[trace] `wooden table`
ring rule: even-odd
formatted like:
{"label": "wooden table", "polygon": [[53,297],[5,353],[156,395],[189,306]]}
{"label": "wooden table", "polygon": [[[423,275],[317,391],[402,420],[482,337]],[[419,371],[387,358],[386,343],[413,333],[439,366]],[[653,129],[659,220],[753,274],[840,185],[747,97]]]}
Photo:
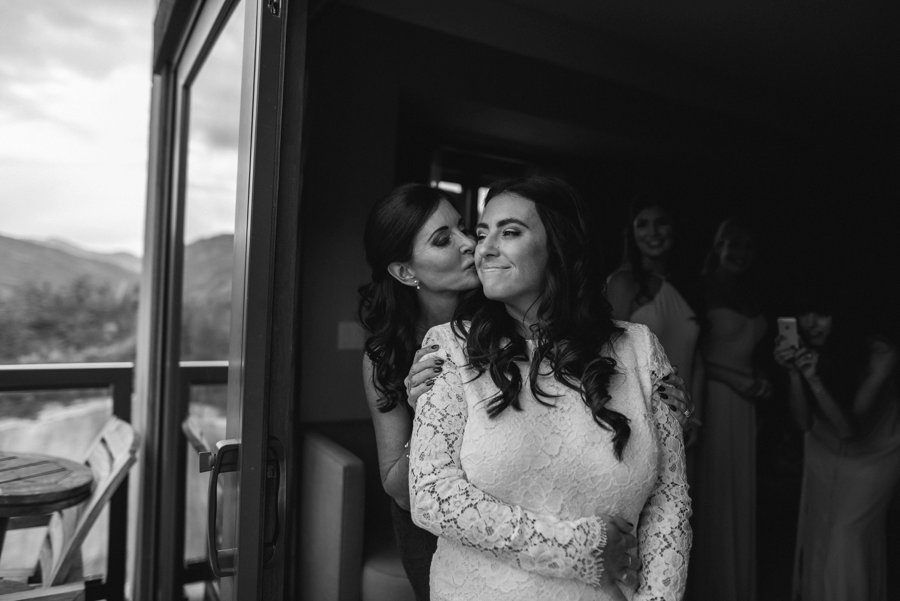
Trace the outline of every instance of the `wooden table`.
{"label": "wooden table", "polygon": [[93,474],[89,467],[81,463],[58,457],[27,453],[0,451],[0,552],[2,552],[3,543],[10,518],[15,517],[48,515],[58,510],[77,505],[90,496],[93,483]]}

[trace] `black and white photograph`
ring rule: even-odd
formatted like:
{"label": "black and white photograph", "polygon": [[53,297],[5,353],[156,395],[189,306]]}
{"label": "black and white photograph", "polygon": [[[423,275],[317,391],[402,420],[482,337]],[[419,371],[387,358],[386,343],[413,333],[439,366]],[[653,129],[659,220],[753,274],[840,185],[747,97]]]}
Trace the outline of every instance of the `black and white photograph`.
{"label": "black and white photograph", "polygon": [[896,601],[900,597],[900,6],[883,0],[775,2],[527,0],[50,0],[0,3],[0,601]]}

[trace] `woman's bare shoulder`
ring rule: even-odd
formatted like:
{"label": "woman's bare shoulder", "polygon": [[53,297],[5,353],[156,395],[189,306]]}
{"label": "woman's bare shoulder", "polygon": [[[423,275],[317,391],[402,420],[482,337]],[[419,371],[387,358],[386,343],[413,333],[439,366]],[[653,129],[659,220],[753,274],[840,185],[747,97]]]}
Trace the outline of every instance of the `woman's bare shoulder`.
{"label": "woman's bare shoulder", "polygon": [[627,319],[632,313],[635,308],[635,302],[640,288],[630,268],[624,267],[612,273],[607,279],[606,284],[606,296],[612,308],[613,317],[620,319]]}
{"label": "woman's bare shoulder", "polygon": [[607,288],[613,287],[627,289],[637,289],[638,283],[630,266],[622,266],[613,272],[607,277],[606,282]]}
{"label": "woman's bare shoulder", "polygon": [[[641,285],[634,273],[630,268],[626,267],[613,272],[607,279],[606,284],[607,295],[611,302],[620,304],[628,309],[628,315],[638,306],[636,305],[641,289]],[[626,318],[624,314],[619,317]]]}
{"label": "woman's bare shoulder", "polygon": [[376,376],[374,363],[367,353],[363,353],[362,362],[362,372],[364,388],[367,397],[371,402],[375,402],[379,397],[375,380]]}

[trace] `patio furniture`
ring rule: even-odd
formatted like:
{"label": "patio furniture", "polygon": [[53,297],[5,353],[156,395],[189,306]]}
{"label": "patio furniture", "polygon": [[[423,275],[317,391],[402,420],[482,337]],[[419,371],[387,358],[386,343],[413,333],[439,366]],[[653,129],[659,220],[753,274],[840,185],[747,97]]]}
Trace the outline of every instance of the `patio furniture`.
{"label": "patio furniture", "polygon": [[80,548],[95,521],[114,493],[126,477],[129,469],[135,463],[140,437],[129,423],[112,416],[89,447],[84,464],[93,475],[94,486],[85,502],[74,507],[52,510],[51,515],[36,519],[32,517],[9,519],[8,529],[31,527],[47,524],[47,534],[41,549],[38,565],[41,587],[45,588],[77,581],[82,578]]}

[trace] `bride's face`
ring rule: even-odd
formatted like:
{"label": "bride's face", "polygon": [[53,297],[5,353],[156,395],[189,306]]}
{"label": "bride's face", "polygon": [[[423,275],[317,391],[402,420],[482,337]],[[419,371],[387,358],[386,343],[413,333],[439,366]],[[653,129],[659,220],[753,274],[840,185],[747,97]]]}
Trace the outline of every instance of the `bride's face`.
{"label": "bride's face", "polygon": [[513,314],[524,317],[533,306],[544,290],[548,255],[546,232],[533,201],[516,194],[504,192],[489,201],[476,228],[476,265],[486,298],[503,302]]}

